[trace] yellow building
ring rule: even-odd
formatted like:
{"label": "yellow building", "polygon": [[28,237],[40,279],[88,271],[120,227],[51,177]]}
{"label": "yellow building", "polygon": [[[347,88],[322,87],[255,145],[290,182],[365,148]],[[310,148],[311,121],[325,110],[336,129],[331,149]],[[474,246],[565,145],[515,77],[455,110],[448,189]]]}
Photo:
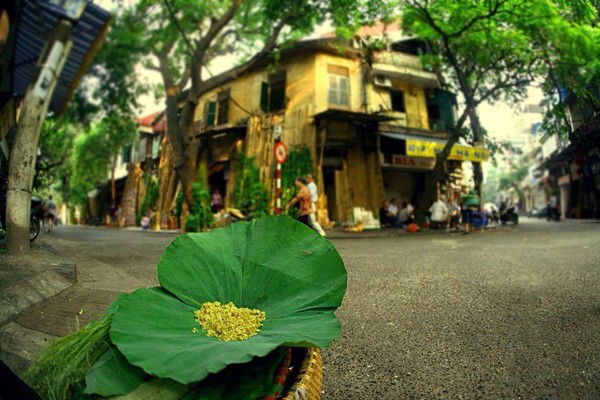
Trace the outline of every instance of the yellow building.
{"label": "yellow building", "polygon": [[[445,131],[455,122],[455,96],[442,90],[437,75],[424,69],[417,54],[422,44],[416,40],[400,42],[383,51],[366,51],[358,45],[348,45],[336,39],[315,39],[301,42],[292,48],[282,52],[279,62],[275,64],[265,61],[243,76],[232,79],[200,97],[195,114],[195,127],[202,144],[201,156],[207,160],[211,190],[219,189],[224,195],[226,205],[232,205],[236,168],[236,158],[241,150],[254,159],[261,172],[261,178],[275,194],[274,179],[275,169],[273,147],[277,139],[283,141],[290,150],[309,147],[320,192],[319,219],[342,222],[353,220],[353,207],[362,207],[376,214],[384,198],[394,197],[400,200],[415,202],[423,190],[432,190],[424,187],[424,175],[433,168],[436,148],[447,139]],[[459,150],[457,159],[463,159],[464,153]]]}

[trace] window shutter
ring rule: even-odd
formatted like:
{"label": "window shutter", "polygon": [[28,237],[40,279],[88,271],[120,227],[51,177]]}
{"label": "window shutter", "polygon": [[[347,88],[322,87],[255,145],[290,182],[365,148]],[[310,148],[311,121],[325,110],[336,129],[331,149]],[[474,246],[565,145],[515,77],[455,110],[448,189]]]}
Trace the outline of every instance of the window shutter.
{"label": "window shutter", "polygon": [[215,124],[216,104],[216,102],[212,101],[207,103],[206,108],[206,126],[214,126]]}
{"label": "window shutter", "polygon": [[338,104],[338,86],[337,77],[333,75],[330,75],[329,78],[328,99],[328,103],[331,104]]}
{"label": "window shutter", "polygon": [[219,100],[218,105],[217,121],[217,125],[221,125],[225,124],[229,122],[229,98],[224,98],[226,99]]}
{"label": "window shutter", "polygon": [[390,93],[392,109],[395,111],[401,112],[405,112],[404,92],[400,90],[390,90]]}
{"label": "window shutter", "polygon": [[148,138],[144,137],[140,139],[138,150],[138,159],[141,163],[142,162],[144,161],[146,157],[147,145],[147,139]]}
{"label": "window shutter", "polygon": [[125,165],[125,163],[129,163],[131,160],[131,153],[132,147],[130,146],[125,146],[122,150],[122,161]]}
{"label": "window shutter", "polygon": [[158,157],[159,156],[160,144],[161,140],[160,135],[158,135],[153,138],[152,147],[152,157],[153,159]]}
{"label": "window shutter", "polygon": [[267,112],[269,111],[269,106],[268,108],[269,102],[269,86],[266,82],[262,82],[261,85],[260,103],[260,107],[262,111]]}
{"label": "window shutter", "polygon": [[349,91],[349,86],[348,77],[344,77],[340,76],[341,77],[338,77],[339,96],[338,101],[339,99],[339,105],[346,106],[350,106]]}
{"label": "window shutter", "polygon": [[270,90],[269,107],[269,111],[276,111],[281,110],[285,108],[285,94],[286,84],[285,80],[284,80],[270,86]]}

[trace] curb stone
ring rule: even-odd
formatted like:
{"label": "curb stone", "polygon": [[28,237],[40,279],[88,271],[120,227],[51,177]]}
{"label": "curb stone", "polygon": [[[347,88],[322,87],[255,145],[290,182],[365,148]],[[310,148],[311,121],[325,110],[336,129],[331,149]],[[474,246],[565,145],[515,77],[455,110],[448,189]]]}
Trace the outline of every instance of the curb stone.
{"label": "curb stone", "polygon": [[14,322],[11,322],[0,328],[0,359],[16,374],[21,376],[33,361],[35,356],[46,346],[48,341],[56,337],[55,336],[26,328]]}
{"label": "curb stone", "polygon": [[55,295],[72,286],[72,283],[59,273],[51,271],[47,271],[4,288],[0,297],[0,326],[8,322],[23,310],[32,305],[45,299]]}

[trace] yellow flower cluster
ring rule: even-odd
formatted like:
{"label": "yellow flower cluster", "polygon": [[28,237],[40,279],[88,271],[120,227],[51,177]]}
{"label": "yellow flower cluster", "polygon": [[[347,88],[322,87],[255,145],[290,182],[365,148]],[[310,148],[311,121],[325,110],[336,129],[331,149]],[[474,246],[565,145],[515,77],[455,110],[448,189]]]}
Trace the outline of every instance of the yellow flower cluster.
{"label": "yellow flower cluster", "polygon": [[236,307],[232,302],[223,305],[219,302],[207,302],[202,304],[199,310],[194,311],[195,319],[201,326],[207,336],[213,336],[222,341],[239,341],[246,340],[259,332],[263,322],[266,317],[266,313],[257,309],[241,308]]}

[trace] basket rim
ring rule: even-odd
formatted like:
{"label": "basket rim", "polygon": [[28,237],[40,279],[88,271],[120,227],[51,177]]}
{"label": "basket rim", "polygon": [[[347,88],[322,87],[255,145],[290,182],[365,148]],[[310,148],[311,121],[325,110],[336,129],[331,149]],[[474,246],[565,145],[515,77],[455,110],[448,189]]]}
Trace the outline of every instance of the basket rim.
{"label": "basket rim", "polygon": [[318,381],[319,390],[322,386],[322,365],[320,349],[315,347],[306,349],[306,354],[302,361],[299,373],[294,382],[287,392],[284,394],[283,399],[291,399],[298,398],[293,395],[299,390],[306,389]]}

